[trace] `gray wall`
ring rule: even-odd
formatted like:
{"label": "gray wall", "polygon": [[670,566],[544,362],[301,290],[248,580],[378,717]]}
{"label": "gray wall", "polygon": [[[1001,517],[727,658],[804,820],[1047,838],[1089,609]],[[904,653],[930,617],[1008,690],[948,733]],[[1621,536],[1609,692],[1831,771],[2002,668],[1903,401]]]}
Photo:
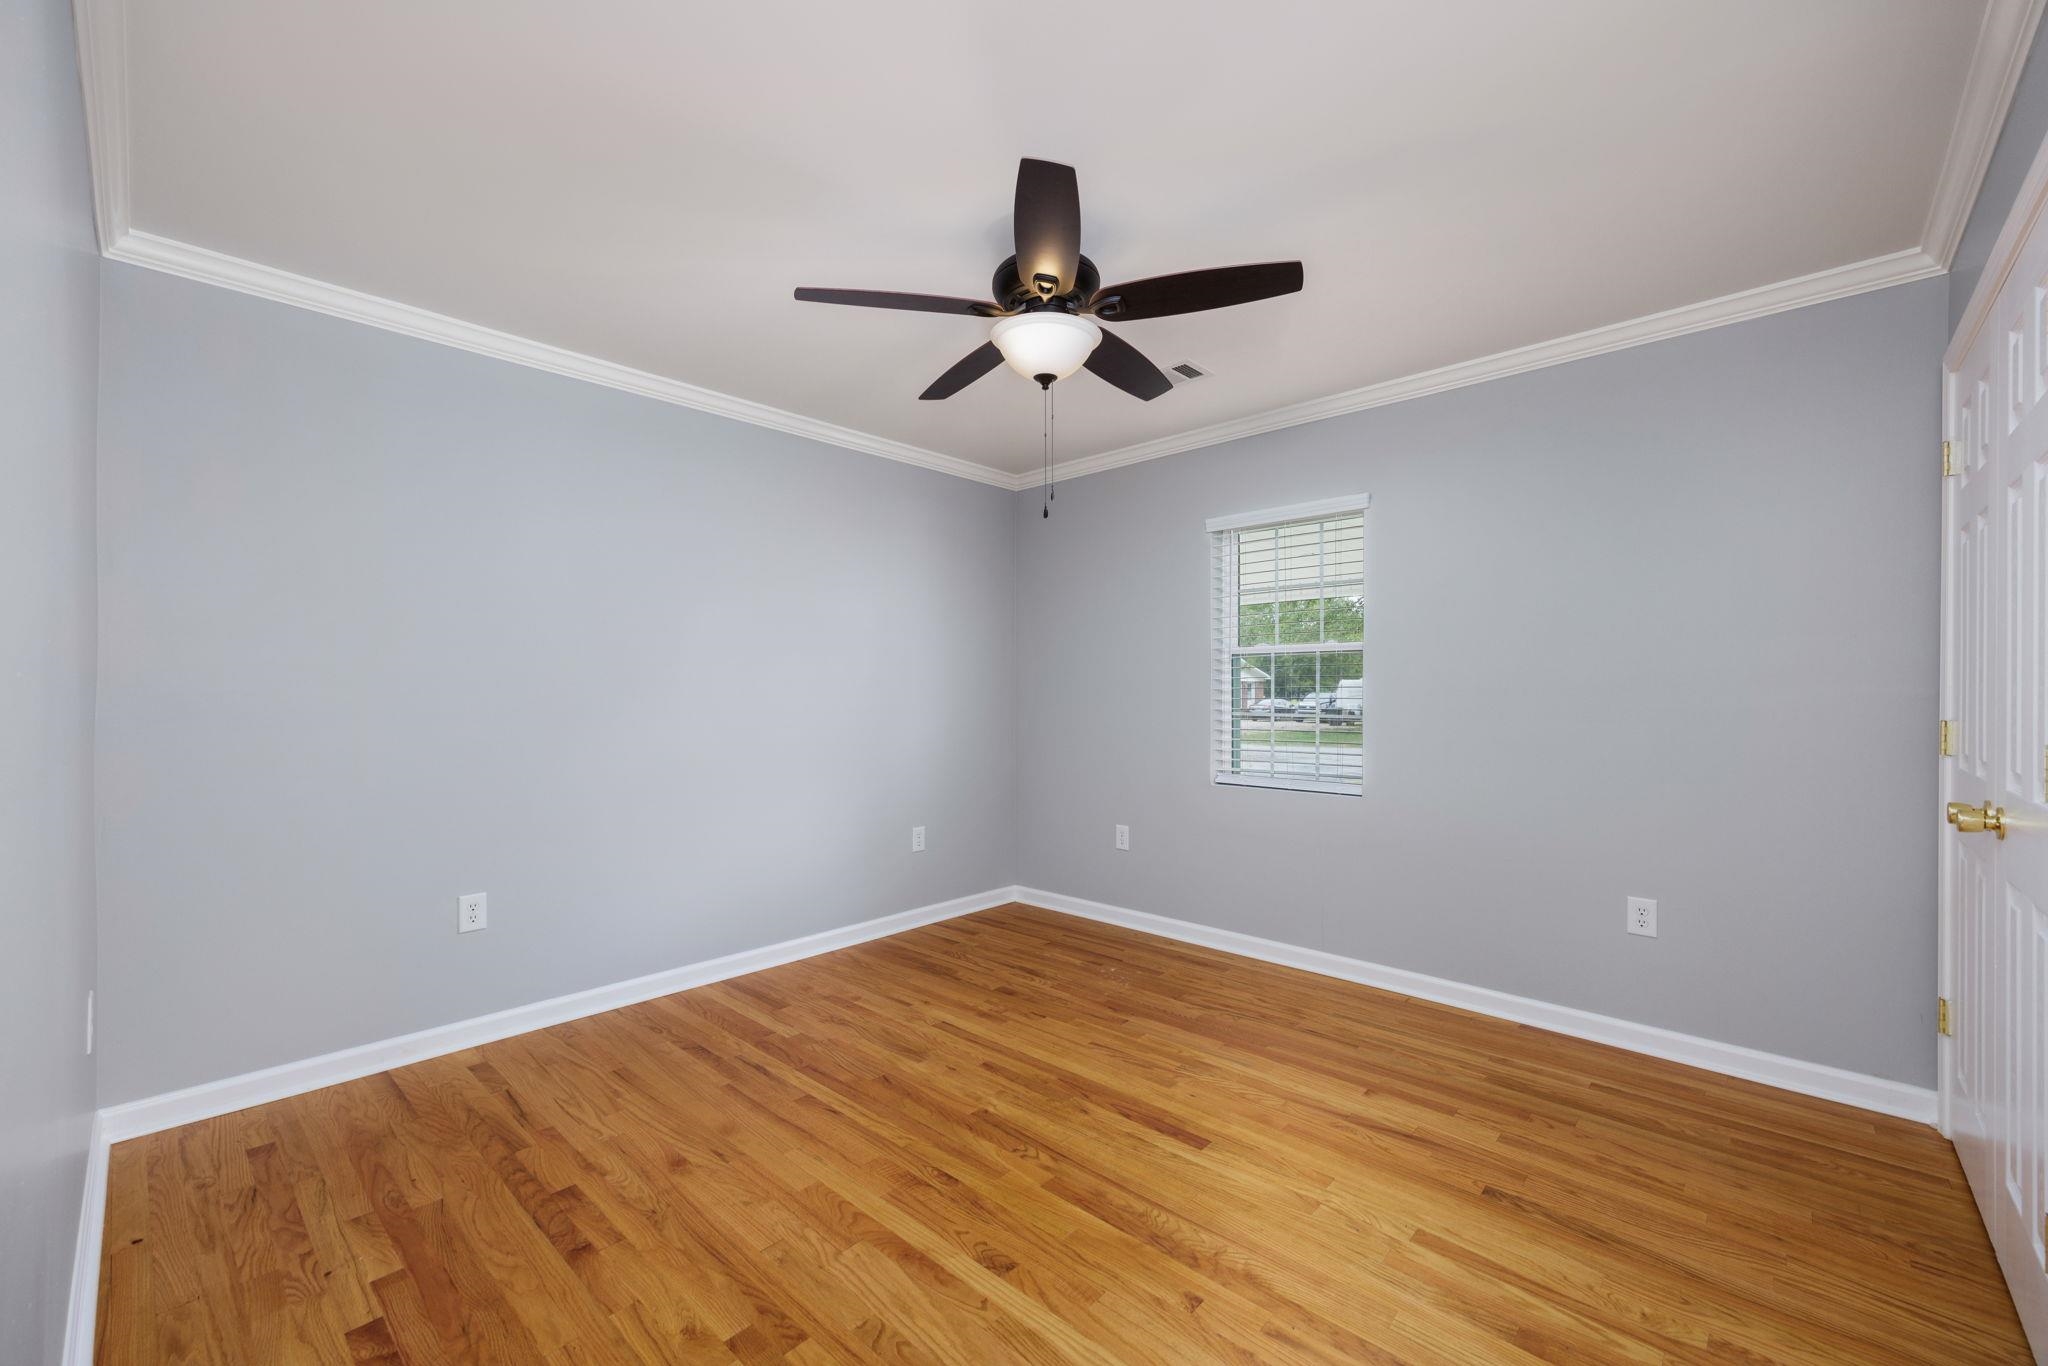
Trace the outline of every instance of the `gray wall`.
{"label": "gray wall", "polygon": [[[1934,682],[1934,356],[2048,123],[2048,73],[2036,48],[1952,277],[1078,481],[1043,526],[1032,495],[995,492],[122,266],[104,266],[102,797],[103,1101],[116,1102],[993,886],[1015,878],[1909,1080],[1931,1081],[1932,865],[1919,833]],[[1373,491],[1372,778],[1364,800],[1211,789],[1204,774],[1205,516],[1365,486]],[[72,390],[45,373],[67,356],[39,333],[15,379],[48,407]],[[1665,934],[1652,945],[1619,934],[1619,898],[1630,891],[1663,899]],[[1834,826],[1793,833],[1764,812],[1781,800],[1839,804]],[[10,82],[10,98],[41,98],[71,55],[10,43],[43,84]],[[457,939],[452,897],[488,890],[494,928]],[[71,112],[64,163],[77,238],[84,158]],[[34,998],[74,996],[83,969],[37,976]],[[1137,827],[1131,855],[1107,847],[1113,820]],[[908,855],[905,826],[930,825],[932,851]],[[50,518],[10,551],[45,554]]]}
{"label": "gray wall", "polygon": [[2008,113],[1953,260],[1949,277],[1948,325],[1952,334],[1986,265],[1991,250],[2016,199],[2023,181],[2048,132],[2048,37],[2048,23],[2038,29],[2021,73]]}
{"label": "gray wall", "polygon": [[0,1362],[55,1361],[61,1340],[94,1086],[92,1060],[84,1054],[84,1005],[93,970],[92,764],[94,640],[93,456],[96,382],[97,269],[85,146],[69,6],[58,0],[7,0],[0,7],[0,439],[0,1307]]}
{"label": "gray wall", "polygon": [[[110,262],[102,272],[100,870],[102,1102],[119,1102],[992,888],[1012,879],[1010,495],[987,487]],[[455,897],[479,889],[491,897],[487,932],[456,935]],[[929,851],[909,853],[912,824],[929,826]]]}
{"label": "gray wall", "polygon": [[[1933,721],[1937,714],[1938,361],[1944,340],[1946,281],[1934,279],[1092,476],[1067,485],[1044,523],[1035,490],[1017,494],[1020,876],[1026,884],[1375,961],[1912,1083],[1934,1083],[1935,882]],[[1360,491],[1374,496],[1367,518],[1366,785],[1363,798],[1212,786],[1208,772],[1209,518]],[[1624,934],[1625,896],[1660,899],[1660,938]],[[1111,848],[1117,822],[1132,826],[1132,851]]]}

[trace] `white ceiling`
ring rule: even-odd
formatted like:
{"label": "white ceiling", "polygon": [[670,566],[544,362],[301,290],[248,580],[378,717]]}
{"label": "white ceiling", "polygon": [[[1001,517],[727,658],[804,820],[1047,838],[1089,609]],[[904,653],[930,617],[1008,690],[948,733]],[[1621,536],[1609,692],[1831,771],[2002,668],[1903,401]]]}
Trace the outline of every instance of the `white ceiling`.
{"label": "white ceiling", "polygon": [[[1302,294],[1205,315],[1130,323],[1120,331],[1161,365],[1192,360],[1214,376],[1145,405],[1082,373],[1059,387],[1061,456],[1103,452],[1924,245],[1948,160],[1974,190],[1987,137],[1950,152],[1970,91],[1986,0],[1579,0],[1374,3],[871,3],[488,0],[306,5],[240,0],[128,5],[117,13],[124,53],[107,57],[110,0],[87,0],[100,193],[122,195],[119,230],[171,239],[1010,473],[1038,467],[1038,397],[1029,382],[1000,369],[948,402],[919,403],[918,391],[987,335],[980,320],[796,304],[794,285],[850,286],[986,296],[990,271],[1008,251],[1012,182],[1020,155],[1068,161],[1080,172],[1085,248],[1109,280],[1276,257],[1306,262]],[[109,115],[108,83],[124,65],[126,110]]]}

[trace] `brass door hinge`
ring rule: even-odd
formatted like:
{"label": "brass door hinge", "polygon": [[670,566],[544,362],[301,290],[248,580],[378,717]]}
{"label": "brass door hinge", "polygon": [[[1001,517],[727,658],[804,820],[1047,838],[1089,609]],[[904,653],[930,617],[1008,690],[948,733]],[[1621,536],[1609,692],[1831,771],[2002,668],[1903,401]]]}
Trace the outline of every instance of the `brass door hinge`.
{"label": "brass door hinge", "polygon": [[1939,997],[1938,1002],[1938,1033],[1944,1037],[1951,1037],[1953,1033],[1953,1019],[1950,1001],[1945,997]]}
{"label": "brass door hinge", "polygon": [[1944,476],[1952,476],[1962,472],[1953,443],[1945,439],[1941,444],[1942,460],[1942,471]]}
{"label": "brass door hinge", "polygon": [[1955,722],[1943,718],[1939,723],[1939,753],[1941,757],[1953,757],[1955,753]]}

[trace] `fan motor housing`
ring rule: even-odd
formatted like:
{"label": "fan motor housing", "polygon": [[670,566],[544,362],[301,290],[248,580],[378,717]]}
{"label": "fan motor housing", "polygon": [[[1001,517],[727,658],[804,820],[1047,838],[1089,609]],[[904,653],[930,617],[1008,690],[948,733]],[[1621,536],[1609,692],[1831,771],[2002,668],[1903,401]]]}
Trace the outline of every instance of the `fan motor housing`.
{"label": "fan motor housing", "polygon": [[1080,254],[1075,288],[1068,293],[1048,298],[1018,276],[1016,258],[1013,254],[998,266],[992,278],[991,293],[1006,309],[1060,307],[1075,313],[1099,290],[1101,281],[1100,272],[1088,257]]}

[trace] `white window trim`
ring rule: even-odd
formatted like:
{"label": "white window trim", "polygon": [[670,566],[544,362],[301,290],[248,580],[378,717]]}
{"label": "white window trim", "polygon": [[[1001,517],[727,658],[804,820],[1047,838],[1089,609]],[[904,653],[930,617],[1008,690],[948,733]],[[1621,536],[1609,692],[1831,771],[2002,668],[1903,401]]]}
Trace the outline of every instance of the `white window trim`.
{"label": "white window trim", "polygon": [[1210,532],[1252,529],[1294,521],[1353,512],[1365,512],[1371,507],[1371,495],[1362,493],[1246,513],[1215,517],[1207,520],[1206,529]]}
{"label": "white window trim", "polygon": [[[1249,530],[1315,518],[1357,513],[1362,516],[1371,508],[1371,494],[1359,493],[1207,519],[1205,526],[1213,544],[1216,533]],[[1212,786],[1311,792],[1355,797],[1363,795],[1363,779],[1336,781],[1239,774],[1217,770],[1211,763]],[[1212,661],[1218,653],[1229,653],[1229,645],[1219,639],[1212,641]],[[1298,648],[1303,651],[1322,649],[1321,644]],[[1220,703],[1227,713],[1230,703],[1226,696]],[[1283,652],[1295,652],[1291,647],[1280,647]]]}
{"label": "white window trim", "polygon": [[1325,781],[1279,776],[1230,774],[1218,772],[1213,775],[1213,785],[1223,787],[1235,787],[1308,792],[1354,797],[1362,796],[1362,782],[1339,781]]}

